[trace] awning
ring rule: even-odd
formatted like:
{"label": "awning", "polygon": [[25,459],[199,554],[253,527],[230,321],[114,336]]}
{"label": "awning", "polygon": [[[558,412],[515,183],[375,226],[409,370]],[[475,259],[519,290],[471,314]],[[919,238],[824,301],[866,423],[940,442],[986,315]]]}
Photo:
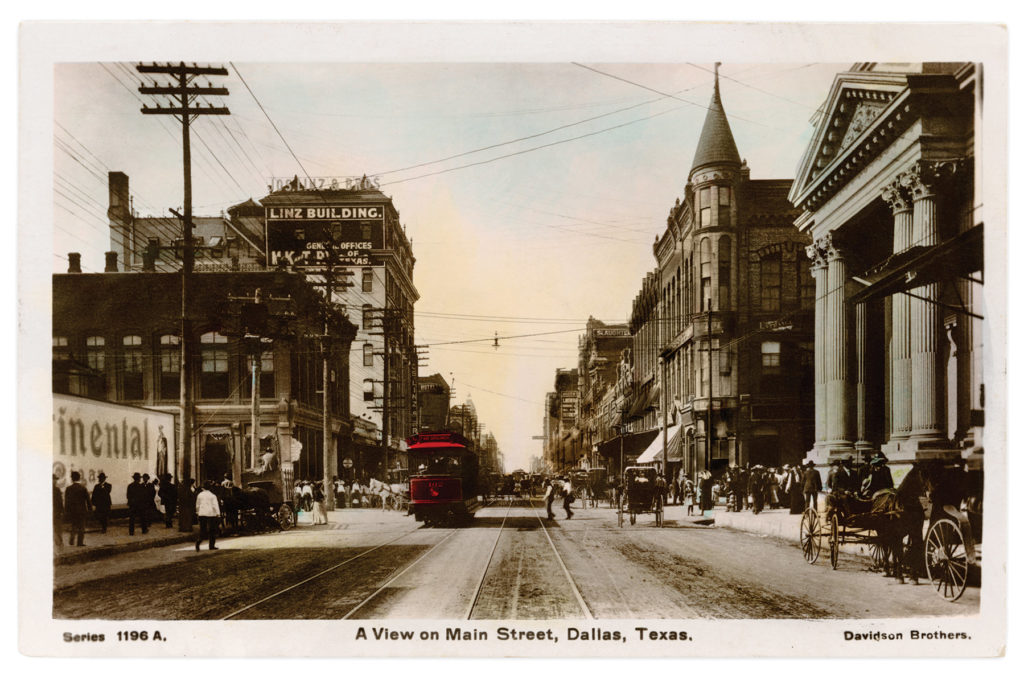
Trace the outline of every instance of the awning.
{"label": "awning", "polygon": [[[983,269],[983,225],[978,225],[938,245],[927,247],[914,247],[892,256],[853,280],[864,286],[859,291],[849,293],[848,299],[855,304],[901,292],[905,293],[914,288],[954,277],[964,277]],[[961,311],[971,315],[970,311]]]}
{"label": "awning", "polygon": [[[658,462],[662,462],[663,448],[663,431],[659,430],[656,437],[642,454],[638,458],[636,464],[645,464]],[[678,453],[679,433],[681,425],[677,424],[668,427],[669,454]],[[674,458],[670,456],[669,460],[680,460],[678,456]]]}
{"label": "awning", "polygon": [[649,430],[644,432],[634,433],[628,433],[623,436],[618,436],[598,445],[599,456],[617,463],[620,452],[624,455],[626,460],[631,460],[644,451],[653,440],[658,433],[658,430]]}

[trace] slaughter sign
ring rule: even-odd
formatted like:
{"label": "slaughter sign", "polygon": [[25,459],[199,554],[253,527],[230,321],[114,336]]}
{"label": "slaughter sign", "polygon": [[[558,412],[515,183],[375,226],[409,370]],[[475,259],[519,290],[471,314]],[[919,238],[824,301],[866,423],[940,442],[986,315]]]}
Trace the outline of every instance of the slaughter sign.
{"label": "slaughter sign", "polygon": [[384,207],[379,205],[347,206],[320,206],[267,206],[267,250],[270,267],[284,265],[307,269],[320,269],[329,262],[332,248],[334,252],[334,264],[340,266],[371,266],[370,250],[383,248],[384,234],[383,228]]}

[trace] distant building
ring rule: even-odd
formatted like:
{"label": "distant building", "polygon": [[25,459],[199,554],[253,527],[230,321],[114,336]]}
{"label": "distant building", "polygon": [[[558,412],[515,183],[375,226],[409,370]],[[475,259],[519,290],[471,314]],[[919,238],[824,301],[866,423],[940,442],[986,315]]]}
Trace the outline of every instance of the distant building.
{"label": "distant building", "polygon": [[619,363],[623,351],[632,345],[632,337],[626,324],[608,325],[590,316],[587,323],[586,333],[579,338],[579,412],[577,420],[580,431],[580,455],[590,468],[602,466],[598,453],[599,444],[614,437],[612,426],[620,416],[615,414],[608,402],[604,400],[616,383]]}
{"label": "distant building", "polygon": [[418,431],[439,431],[445,429],[448,423],[451,392],[449,385],[440,373],[418,378]]}

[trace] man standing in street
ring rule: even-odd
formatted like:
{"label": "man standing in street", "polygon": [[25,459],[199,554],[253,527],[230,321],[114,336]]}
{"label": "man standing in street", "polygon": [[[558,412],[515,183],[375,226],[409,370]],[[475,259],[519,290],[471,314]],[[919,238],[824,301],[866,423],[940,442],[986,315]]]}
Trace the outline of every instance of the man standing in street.
{"label": "man standing in street", "polygon": [[818,494],[822,489],[822,483],[820,474],[814,466],[813,462],[808,460],[805,464],[803,483],[804,505],[804,509],[814,509],[816,512],[818,508]]}
{"label": "man standing in street", "polygon": [[196,552],[200,551],[200,544],[204,537],[208,539],[208,546],[210,550],[216,549],[216,535],[221,513],[218,499],[212,491],[213,481],[207,481],[196,497],[196,514],[199,521],[199,530],[195,545]]}
{"label": "man standing in street", "polygon": [[70,526],[68,545],[84,546],[84,529],[86,519],[92,508],[89,497],[89,493],[85,486],[80,482],[81,473],[77,471],[71,471],[71,477],[72,483],[65,492],[65,513]]}
{"label": "man standing in street", "polygon": [[111,484],[107,482],[105,473],[101,472],[98,475],[98,481],[93,490],[91,496],[91,500],[95,515],[101,526],[101,532],[105,534],[107,530],[109,515],[112,503],[111,500]]}
{"label": "man standing in street", "polygon": [[172,482],[172,476],[168,473],[164,473],[161,477],[161,484],[159,490],[159,495],[164,508],[165,518],[165,525],[168,529],[172,528],[172,524],[177,504],[177,488]]}
{"label": "man standing in street", "polygon": [[563,477],[562,482],[564,492],[563,507],[566,514],[566,519],[571,519],[573,515],[570,505],[574,500],[571,483],[567,477]]}
{"label": "man standing in street", "polygon": [[545,491],[544,489],[543,499],[545,503],[546,511],[548,520],[554,520],[555,518],[552,510],[552,506],[555,495],[554,485],[550,479],[545,479],[544,484]]}
{"label": "man standing in street", "polygon": [[126,495],[129,511],[129,535],[134,535],[135,529],[135,521],[139,520],[143,534],[148,533],[148,529],[149,523],[146,516],[146,501],[147,499],[146,488],[141,481],[141,475],[137,472],[132,475],[133,481],[127,487]]}

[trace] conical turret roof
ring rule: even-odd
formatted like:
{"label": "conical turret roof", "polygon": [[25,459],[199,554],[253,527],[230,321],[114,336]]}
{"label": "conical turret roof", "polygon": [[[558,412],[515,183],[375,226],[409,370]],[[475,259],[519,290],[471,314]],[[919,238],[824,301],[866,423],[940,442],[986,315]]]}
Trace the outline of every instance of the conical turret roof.
{"label": "conical turret roof", "polygon": [[718,163],[732,163],[740,165],[741,159],[721,102],[716,64],[714,90],[708,109],[692,166],[691,171],[703,166]]}

